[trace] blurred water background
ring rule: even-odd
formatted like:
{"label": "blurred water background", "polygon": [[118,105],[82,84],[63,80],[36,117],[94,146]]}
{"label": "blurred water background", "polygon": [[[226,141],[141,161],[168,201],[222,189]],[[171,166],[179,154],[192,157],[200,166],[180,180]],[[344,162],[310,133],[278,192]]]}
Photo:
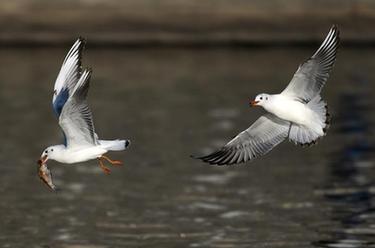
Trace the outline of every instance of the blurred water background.
{"label": "blurred water background", "polygon": [[[375,185],[374,162],[375,52],[372,25],[375,5],[370,1],[201,1],[30,1],[19,0],[0,3],[0,125],[1,129],[0,168],[0,247],[86,248],[137,247],[375,247]],[[328,135],[312,148],[301,148],[286,141],[266,156],[251,163],[230,167],[213,167],[192,159],[189,155],[210,152],[250,125],[264,111],[248,107],[248,101],[260,92],[277,93],[284,88],[301,62],[311,56],[328,31],[332,23],[337,23],[341,29],[343,41],[335,68],[322,94],[329,105],[333,120]],[[49,162],[59,192],[53,193],[38,179],[36,161],[45,147],[62,141],[61,133],[51,107],[53,84],[64,56],[78,35],[88,38],[83,64],[94,69],[89,100],[98,134],[105,139],[128,138],[133,142],[127,151],[109,155],[124,162],[124,166],[113,168],[111,175],[105,175],[95,161],[69,166]]]}

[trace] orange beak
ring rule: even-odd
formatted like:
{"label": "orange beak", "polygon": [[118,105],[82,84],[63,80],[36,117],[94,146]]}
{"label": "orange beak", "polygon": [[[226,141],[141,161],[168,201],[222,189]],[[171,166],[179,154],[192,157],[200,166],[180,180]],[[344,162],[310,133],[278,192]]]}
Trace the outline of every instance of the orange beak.
{"label": "orange beak", "polygon": [[254,101],[250,101],[250,105],[251,107],[258,106],[260,105],[256,105],[260,102],[258,101],[252,100]]}

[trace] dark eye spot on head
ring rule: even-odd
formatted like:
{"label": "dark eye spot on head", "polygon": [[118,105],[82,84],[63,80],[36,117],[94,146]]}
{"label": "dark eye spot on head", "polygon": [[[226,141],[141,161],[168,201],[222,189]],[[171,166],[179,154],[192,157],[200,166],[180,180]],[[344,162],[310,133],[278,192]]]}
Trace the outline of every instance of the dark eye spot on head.
{"label": "dark eye spot on head", "polygon": [[51,152],[53,152],[53,149],[51,149]]}
{"label": "dark eye spot on head", "polygon": [[266,100],[268,100],[268,97],[266,97]]}
{"label": "dark eye spot on head", "polygon": [[47,149],[45,152],[46,153],[48,153]]}
{"label": "dark eye spot on head", "polygon": [[260,97],[260,100],[264,99],[262,98],[264,97]]}

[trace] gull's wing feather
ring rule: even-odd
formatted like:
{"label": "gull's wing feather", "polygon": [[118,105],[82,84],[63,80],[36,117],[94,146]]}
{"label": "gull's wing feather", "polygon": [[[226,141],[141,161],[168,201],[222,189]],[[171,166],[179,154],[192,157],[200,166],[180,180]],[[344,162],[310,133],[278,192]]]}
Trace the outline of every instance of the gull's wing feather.
{"label": "gull's wing feather", "polygon": [[65,135],[66,139],[66,146],[70,148],[75,147],[89,146],[96,145],[97,141],[97,138],[95,134],[94,126],[92,118],[92,114],[87,103],[87,96],[91,74],[91,70],[84,70],[79,80],[72,91],[70,97],[66,102],[59,118],[59,123]]}
{"label": "gull's wing feather", "polygon": [[299,67],[288,86],[284,90],[281,94],[289,96],[304,102],[308,102],[317,95],[318,95],[325,84],[334,65],[339,44],[339,31],[336,25],[333,25],[328,34],[323,42],[319,48],[312,57],[302,64]]}
{"label": "gull's wing feather", "polygon": [[269,113],[262,116],[247,129],[239,134],[218,151],[203,157],[197,157],[200,159],[211,164],[224,165],[230,165],[245,162],[265,154],[273,149],[277,145],[286,139],[290,126],[290,122],[285,121]]}
{"label": "gull's wing feather", "polygon": [[60,116],[61,112],[73,89],[76,84],[80,78],[82,73],[81,70],[81,61],[82,53],[85,43],[85,41],[80,37],[73,45],[67,54],[63,62],[62,66],[55,82],[54,88],[54,92],[52,102],[54,111],[57,116]]}

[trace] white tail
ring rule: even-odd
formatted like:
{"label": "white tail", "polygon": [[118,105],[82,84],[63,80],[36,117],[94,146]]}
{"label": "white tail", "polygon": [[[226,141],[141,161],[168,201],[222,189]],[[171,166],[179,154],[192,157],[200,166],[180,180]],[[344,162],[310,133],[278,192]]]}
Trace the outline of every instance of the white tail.
{"label": "white tail", "polygon": [[[323,129],[327,129],[329,125],[329,115],[327,107],[327,104],[321,99],[320,95],[315,96],[310,102],[307,103],[307,105],[312,111],[316,113],[318,117],[317,120],[316,120]],[[324,133],[326,132],[325,130]]]}
{"label": "white tail", "polygon": [[295,143],[303,146],[307,146],[315,144],[318,138],[322,136],[322,134],[314,131],[306,127],[297,125],[296,124],[292,124],[289,133],[289,139]]}
{"label": "white tail", "polygon": [[98,140],[99,144],[105,149],[111,151],[122,151],[126,149],[130,144],[130,140]]}

